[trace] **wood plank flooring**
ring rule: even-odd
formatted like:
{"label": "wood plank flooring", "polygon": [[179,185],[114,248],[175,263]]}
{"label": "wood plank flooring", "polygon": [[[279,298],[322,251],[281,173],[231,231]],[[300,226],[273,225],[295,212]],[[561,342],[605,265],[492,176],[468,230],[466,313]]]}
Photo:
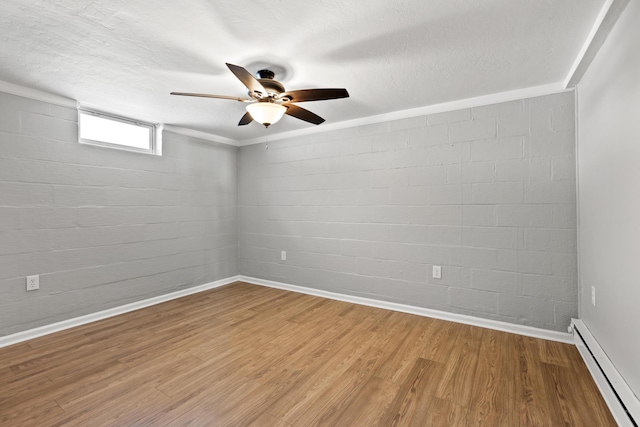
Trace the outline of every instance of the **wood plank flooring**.
{"label": "wood plank flooring", "polygon": [[9,426],[361,426],[616,426],[614,421],[574,346],[422,317],[356,305],[242,283],[234,284],[0,349],[0,425]]}

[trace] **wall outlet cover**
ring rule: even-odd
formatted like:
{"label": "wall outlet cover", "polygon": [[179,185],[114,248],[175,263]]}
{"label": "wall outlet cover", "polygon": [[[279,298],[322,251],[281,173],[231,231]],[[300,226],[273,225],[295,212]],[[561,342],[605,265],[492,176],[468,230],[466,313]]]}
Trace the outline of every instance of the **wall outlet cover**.
{"label": "wall outlet cover", "polygon": [[26,281],[26,291],[31,291],[38,290],[39,288],[39,275],[36,275],[32,276],[27,276]]}

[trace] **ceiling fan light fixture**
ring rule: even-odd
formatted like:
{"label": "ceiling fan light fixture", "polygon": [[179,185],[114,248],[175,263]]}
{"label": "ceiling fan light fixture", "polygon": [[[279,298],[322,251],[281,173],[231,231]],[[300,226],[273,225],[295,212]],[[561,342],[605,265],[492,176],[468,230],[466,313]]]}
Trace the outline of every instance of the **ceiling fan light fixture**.
{"label": "ceiling fan light fixture", "polygon": [[285,106],[271,102],[256,102],[246,106],[246,110],[254,120],[262,124],[266,127],[279,121],[287,110]]}

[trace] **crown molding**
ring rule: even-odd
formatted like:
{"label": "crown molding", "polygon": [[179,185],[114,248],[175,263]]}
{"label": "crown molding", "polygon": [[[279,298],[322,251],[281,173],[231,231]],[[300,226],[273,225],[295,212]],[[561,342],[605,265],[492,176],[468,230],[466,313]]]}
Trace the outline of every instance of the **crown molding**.
{"label": "crown molding", "polygon": [[0,80],[0,91],[11,94],[23,97],[48,103],[69,108],[77,108],[77,101],[66,97],[27,87]]}
{"label": "crown molding", "polygon": [[[35,89],[15,84],[0,80],[0,92],[2,92],[56,105],[75,109],[79,107],[78,101],[58,95]],[[165,131],[210,141],[234,146],[238,146],[238,141],[220,136],[203,132],[172,125],[162,125]],[[83,104],[84,107],[105,111],[102,109],[89,104]],[[115,112],[109,112],[113,114],[119,114]]]}
{"label": "crown molding", "polygon": [[564,82],[564,88],[570,88],[575,87],[580,81],[593,60],[597,54],[628,4],[630,0],[607,0],[603,6],[584,44],[574,62]]}
{"label": "crown molding", "polygon": [[165,131],[182,135],[224,144],[238,147],[238,141],[228,138],[204,132],[181,127],[172,125],[167,125],[165,124],[163,128]]}
{"label": "crown molding", "polygon": [[[350,120],[309,128],[269,135],[268,140],[270,142],[291,138],[366,125],[415,117],[424,115],[440,113],[494,104],[511,101],[542,96],[569,91],[562,82],[526,88],[448,102],[410,109]],[[253,145],[266,142],[264,137],[239,140],[239,146]]]}
{"label": "crown molding", "polygon": [[[573,90],[573,88],[566,88],[564,83],[560,82],[469,98],[421,107],[339,122],[269,135],[267,139],[271,142],[291,138],[372,124],[458,110],[548,95]],[[265,143],[265,137],[261,137],[237,140],[209,133],[172,125],[164,124],[164,131],[237,147]],[[77,101],[42,91],[0,81],[0,91],[71,108],[77,108]],[[630,1],[628,0],[609,0],[613,1]]]}

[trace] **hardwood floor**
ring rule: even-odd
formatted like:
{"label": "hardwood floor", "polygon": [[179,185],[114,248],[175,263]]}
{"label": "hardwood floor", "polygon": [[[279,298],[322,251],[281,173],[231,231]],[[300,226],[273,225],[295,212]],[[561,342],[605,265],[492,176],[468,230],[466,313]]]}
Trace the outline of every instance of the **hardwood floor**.
{"label": "hardwood floor", "polygon": [[223,287],[0,349],[0,426],[129,426],[133,425],[272,426],[558,426],[616,426],[575,347],[559,343],[241,283]]}

